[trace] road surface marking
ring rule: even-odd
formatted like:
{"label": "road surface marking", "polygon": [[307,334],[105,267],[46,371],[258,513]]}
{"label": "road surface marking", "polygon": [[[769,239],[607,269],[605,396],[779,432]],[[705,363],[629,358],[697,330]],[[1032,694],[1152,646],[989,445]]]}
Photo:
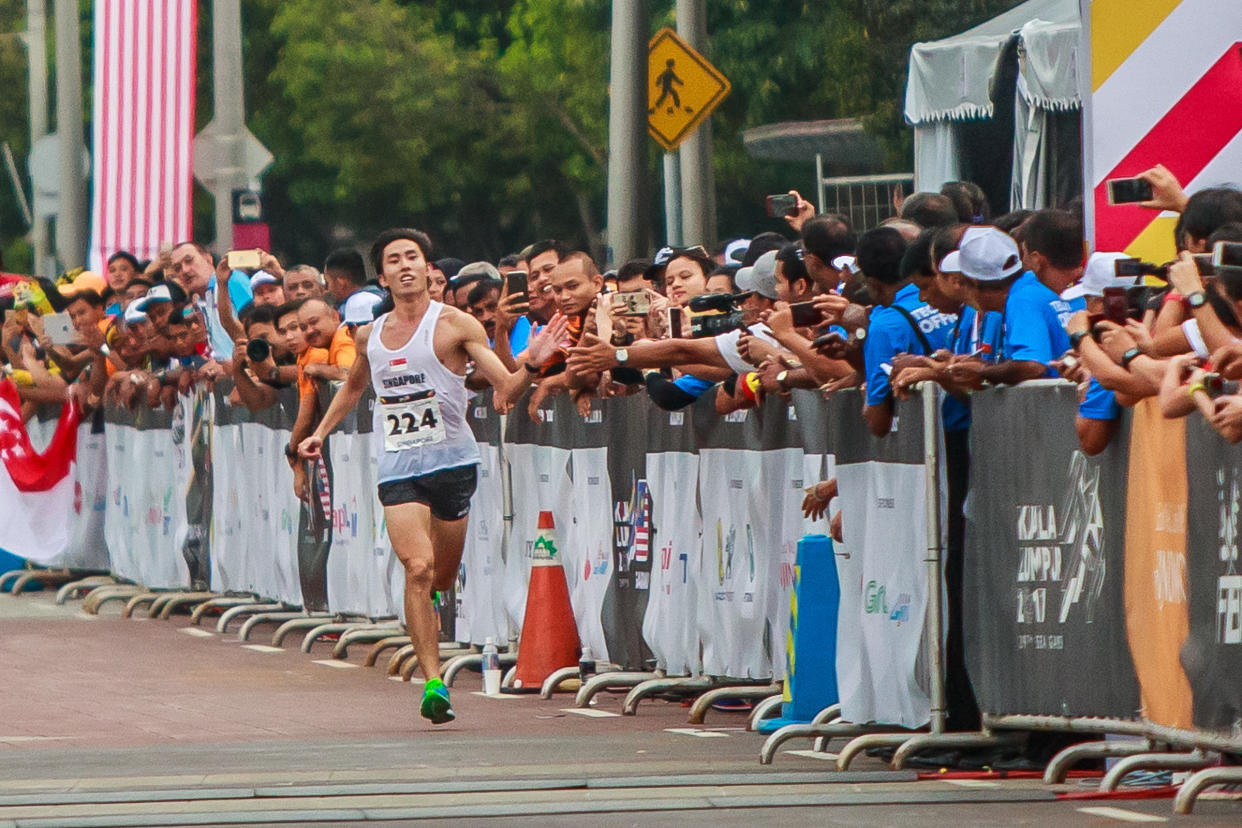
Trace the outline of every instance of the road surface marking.
{"label": "road surface marking", "polygon": [[999,783],[995,781],[976,779],[947,779],[942,781],[962,787],[969,788],[994,788],[1001,787]]}
{"label": "road surface marking", "polygon": [[187,627],[185,628],[179,628],[179,631],[190,636],[203,638],[214,637],[214,633],[212,632],[194,627]]}
{"label": "road surface marking", "polygon": [[589,708],[563,708],[562,712],[588,717],[602,718],[607,717],[619,717],[620,714],[608,711],[600,710]]}
{"label": "road surface marking", "polygon": [[690,728],[666,728],[665,731],[671,733],[702,738],[719,737],[727,738],[729,734],[716,731],[706,731]]}
{"label": "road surface marking", "polygon": [[1080,813],[1128,822],[1157,823],[1167,822],[1169,820],[1164,817],[1136,812],[1114,807],[1099,806],[1083,807],[1077,809]]}
{"label": "road surface marking", "polygon": [[346,669],[357,668],[358,665],[345,661],[332,659],[322,659],[318,660],[312,660],[312,663],[334,668],[339,669]]}
{"label": "road surface marking", "polygon": [[516,699],[520,697],[518,694],[501,694],[491,695],[481,691],[472,691],[472,695],[495,700],[509,700]]}
{"label": "road surface marking", "polygon": [[246,644],[241,647],[258,652],[269,653],[283,652],[283,648],[268,645],[254,644]]}
{"label": "road surface marking", "polygon": [[782,752],[785,754],[824,761],[837,761],[838,754],[808,750],[787,750]]}

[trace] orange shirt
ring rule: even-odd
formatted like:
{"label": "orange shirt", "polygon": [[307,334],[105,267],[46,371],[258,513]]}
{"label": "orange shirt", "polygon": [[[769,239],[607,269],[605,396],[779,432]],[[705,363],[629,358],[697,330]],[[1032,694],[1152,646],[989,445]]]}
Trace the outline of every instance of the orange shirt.
{"label": "orange shirt", "polygon": [[356,346],[353,336],[348,329],[342,326],[335,333],[330,343],[328,361],[333,367],[351,368],[356,358]]}
{"label": "orange shirt", "polygon": [[307,397],[314,394],[314,380],[305,376],[305,366],[316,363],[329,364],[329,350],[320,348],[310,348],[297,359],[298,373],[298,388],[300,397]]}

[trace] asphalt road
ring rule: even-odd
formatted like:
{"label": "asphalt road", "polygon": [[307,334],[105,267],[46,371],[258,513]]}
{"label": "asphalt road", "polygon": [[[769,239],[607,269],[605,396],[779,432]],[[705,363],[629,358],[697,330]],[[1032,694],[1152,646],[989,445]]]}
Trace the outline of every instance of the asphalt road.
{"label": "asphalt road", "polygon": [[724,826],[766,824],[969,826],[1018,825],[1105,826],[1141,822],[1202,826],[1242,824],[1242,802],[1220,795],[1202,800],[1191,817],[1174,817],[1170,799],[1061,800],[1057,793],[1087,791],[1090,779],[1050,788],[1033,779],[939,779],[888,770],[876,759],[860,759],[847,774],[836,773],[828,760],[807,755],[808,743],[790,742],[770,767],[756,760],[763,737],[744,731],[745,714],[712,711],[703,726],[688,725],[683,704],[657,700],[645,701],[635,716],[620,716],[620,694],[603,694],[588,716],[573,710],[571,693],[545,701],[532,696],[484,698],[479,674],[464,672],[451,690],[458,721],[435,729],[417,717],[418,685],[388,678],[383,657],[375,669],[361,666],[367,646],[352,647],[348,660],[334,660],[327,642],[303,655],[293,637],[280,649],[269,646],[270,632],[244,644],[232,633],[214,634],[214,619],[197,628],[183,614],[166,621],[120,617],[120,604],[108,604],[100,617],[83,614],[79,600],[57,607],[50,593],[0,597],[0,826],[406,824],[455,825],[486,819],[495,825],[649,825]]}

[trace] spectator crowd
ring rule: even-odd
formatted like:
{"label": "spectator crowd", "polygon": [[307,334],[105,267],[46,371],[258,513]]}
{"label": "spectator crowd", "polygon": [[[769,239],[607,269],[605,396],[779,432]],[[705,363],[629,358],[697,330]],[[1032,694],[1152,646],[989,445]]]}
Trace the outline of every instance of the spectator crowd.
{"label": "spectator crowd", "polygon": [[[427,276],[430,296],[476,317],[501,361],[512,371],[524,363],[531,336],[560,316],[568,332],[551,358],[532,368],[535,386],[515,416],[534,416],[549,395],[567,394],[585,414],[594,398],[645,393],[662,409],[680,409],[709,394],[720,414],[750,407],[801,388],[828,394],[861,387],[862,415],[877,438],[893,429],[894,404],[924,382],[942,386],[950,504],[948,559],[950,726],[978,726],[962,662],[959,615],[971,393],[982,388],[1061,376],[1078,386],[1080,402],[1074,427],[1086,454],[1102,452],[1114,437],[1123,408],[1155,396],[1166,417],[1201,415],[1230,442],[1242,442],[1242,191],[1218,187],[1189,194],[1159,165],[1141,175],[1153,188],[1144,208],[1176,212],[1176,259],[1152,264],[1107,251],[1085,254],[1082,206],[992,216],[981,188],[963,181],[904,198],[895,217],[861,232],[842,214],[820,214],[795,191],[788,236],[770,231],[716,249],[667,247],[604,273],[590,255],[550,239],[494,262],[438,258]],[[87,411],[105,404],[167,406],[197,385],[231,379],[230,403],[256,410],[275,405],[281,388],[298,388],[299,407],[291,447],[311,433],[320,418],[316,381],[343,381],[355,359],[354,332],[384,311],[388,297],[357,249],[336,250],[319,267],[285,265],[267,251],[232,251],[216,259],[202,244],[183,241],[146,263],[123,251],[110,256],[105,273],[70,271],[57,280],[19,279],[0,285],[4,318],[0,362],[28,407],[73,397]],[[803,510],[822,517],[837,493],[835,480],[809,486]],[[309,491],[303,465],[290,448],[291,483],[302,499]]]}

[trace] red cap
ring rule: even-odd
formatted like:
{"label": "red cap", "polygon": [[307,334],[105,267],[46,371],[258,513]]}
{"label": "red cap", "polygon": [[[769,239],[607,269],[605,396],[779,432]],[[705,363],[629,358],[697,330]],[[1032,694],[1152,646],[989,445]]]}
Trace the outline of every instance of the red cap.
{"label": "red cap", "polygon": [[555,528],[554,520],[551,511],[541,511],[538,516],[537,529],[542,530]]}

